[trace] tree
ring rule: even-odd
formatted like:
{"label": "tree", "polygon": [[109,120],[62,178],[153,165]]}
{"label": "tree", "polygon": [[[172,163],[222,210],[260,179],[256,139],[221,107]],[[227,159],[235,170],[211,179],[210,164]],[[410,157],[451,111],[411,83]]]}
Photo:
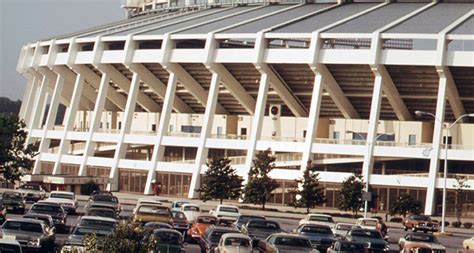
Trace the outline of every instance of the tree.
{"label": "tree", "polygon": [[359,209],[363,207],[364,203],[362,200],[362,194],[365,184],[362,179],[362,175],[358,174],[354,174],[348,178],[342,183],[341,190],[338,200],[339,209],[345,211],[351,210],[357,216]]}
{"label": "tree", "polygon": [[147,236],[153,231],[144,229],[139,223],[129,223],[127,224],[120,224],[114,229],[112,233],[104,237],[100,237],[100,241],[94,234],[89,234],[84,237],[83,242],[86,248],[86,252],[103,252],[126,253],[143,253],[152,251],[154,247],[153,237]]}
{"label": "tree", "polygon": [[319,186],[319,173],[315,173],[315,168],[313,168],[311,159],[307,164],[306,170],[304,171],[303,178],[295,180],[297,184],[297,187],[289,191],[292,193],[292,199],[289,206],[298,207],[305,207],[308,214],[311,208],[313,208],[318,205],[325,203],[326,199],[325,194],[324,196],[323,188]]}
{"label": "tree", "polygon": [[407,214],[411,213],[415,214],[419,214],[421,210],[421,202],[413,198],[407,193],[402,193],[398,198],[396,202],[395,202],[390,210],[390,214],[392,215],[397,214],[402,215],[404,218]]}
{"label": "tree", "polygon": [[25,124],[22,120],[21,122],[16,114],[6,113],[0,113],[0,172],[3,177],[2,180],[12,183],[19,180],[26,172],[30,171],[33,166],[33,162],[32,158],[37,154],[33,150],[31,144],[25,145],[28,133],[24,128]]}
{"label": "tree", "polygon": [[90,195],[96,190],[100,190],[100,188],[98,184],[97,184],[91,179],[90,181],[82,185],[81,186],[80,191],[81,195]]}
{"label": "tree", "polygon": [[215,158],[211,159],[209,163],[207,163],[208,169],[206,172],[206,183],[197,190],[200,194],[200,199],[204,201],[214,199],[218,199],[222,205],[223,199],[238,198],[240,195],[242,184],[243,179],[238,176],[235,169],[230,166],[230,159],[220,157],[222,158]]}
{"label": "tree", "polygon": [[270,154],[272,150],[268,149],[258,153],[253,161],[253,165],[249,172],[248,177],[248,182],[243,190],[243,201],[247,203],[260,204],[262,205],[262,209],[265,210],[265,205],[268,201],[271,195],[271,192],[276,189],[279,185],[276,180],[272,179],[268,175],[274,168],[274,163],[276,158]]}
{"label": "tree", "polygon": [[455,178],[457,185],[453,185],[454,189],[455,197],[455,211],[456,217],[458,222],[461,222],[461,218],[466,197],[467,191],[466,189],[470,188],[470,185],[467,184],[467,178],[463,176],[460,176],[456,175]]}

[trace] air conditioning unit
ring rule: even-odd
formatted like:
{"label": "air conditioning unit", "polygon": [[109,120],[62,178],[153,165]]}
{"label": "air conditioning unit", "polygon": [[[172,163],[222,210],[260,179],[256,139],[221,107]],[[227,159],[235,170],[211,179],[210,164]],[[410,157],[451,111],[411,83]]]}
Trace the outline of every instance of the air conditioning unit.
{"label": "air conditioning unit", "polygon": [[269,115],[271,116],[273,120],[275,120],[281,116],[281,105],[275,104],[271,104],[269,108]]}

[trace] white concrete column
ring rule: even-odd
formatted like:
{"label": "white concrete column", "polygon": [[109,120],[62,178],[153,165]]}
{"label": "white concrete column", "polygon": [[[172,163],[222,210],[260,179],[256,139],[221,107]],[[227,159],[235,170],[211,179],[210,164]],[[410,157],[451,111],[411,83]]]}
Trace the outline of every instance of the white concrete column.
{"label": "white concrete column", "polygon": [[108,73],[102,73],[102,75],[98,93],[91,121],[90,126],[83,155],[83,159],[79,169],[79,176],[85,176],[87,173],[87,161],[89,156],[93,154],[95,149],[96,143],[92,139],[94,133],[98,131],[100,122],[106,99],[107,90],[109,86],[110,79]]}
{"label": "white concrete column", "polygon": [[213,73],[210,85],[208,98],[203,121],[203,125],[202,127],[196,156],[195,167],[191,180],[188,197],[191,198],[195,198],[199,195],[196,191],[200,185],[200,173],[203,166],[207,162],[208,149],[206,146],[206,141],[210,134],[213,125],[213,121],[216,109],[219,89],[219,85],[220,79],[219,74]]}
{"label": "white concrete column", "polygon": [[35,102],[36,97],[38,92],[38,87],[40,87],[41,82],[41,78],[40,79],[39,75],[33,75],[33,78],[31,90],[26,100],[22,101],[22,107],[25,106],[25,108],[24,113],[22,118],[23,118],[27,127],[31,126],[30,125],[31,120],[32,116],[32,111],[33,105]]}
{"label": "white concrete column", "polygon": [[124,158],[126,154],[128,145],[124,143],[125,135],[130,133],[130,130],[132,123],[137,100],[137,96],[139,91],[140,83],[140,78],[138,74],[134,73],[132,78],[127,100],[122,127],[120,131],[119,138],[115,151],[113,164],[112,164],[109,177],[109,182],[107,186],[107,190],[112,191],[118,191],[119,187],[119,175],[118,170],[120,159]]}
{"label": "white concrete column", "polygon": [[72,130],[79,106],[82,94],[82,90],[84,83],[84,77],[79,74],[76,77],[76,79],[71,100],[70,105],[67,110],[67,112],[64,118],[64,128],[63,132],[61,136],[60,145],[58,151],[57,158],[55,162],[52,174],[55,175],[61,173],[61,163],[62,155],[67,153],[70,145],[70,141],[66,139],[68,132]]}
{"label": "white concrete column", "polygon": [[432,149],[430,160],[430,166],[429,170],[427,191],[426,196],[425,209],[424,213],[428,215],[434,214],[436,210],[435,207],[435,197],[436,183],[439,165],[439,157],[442,144],[443,122],[444,122],[446,105],[446,100],[447,78],[440,73],[438,92],[437,96],[436,117],[439,120],[435,120],[434,130],[433,135]]}
{"label": "white concrete column", "polygon": [[60,74],[58,74],[55,86],[51,100],[45,124],[43,130],[41,140],[38,151],[38,156],[37,156],[32,174],[41,174],[41,160],[42,154],[47,152],[50,144],[50,140],[47,136],[47,132],[52,129],[55,123],[56,118],[59,105],[59,102],[64,84],[64,77]]}
{"label": "white concrete column", "polygon": [[[40,120],[44,111],[41,111],[42,107],[43,109],[44,102],[47,98],[47,94],[48,80],[49,82],[47,75],[43,75],[42,79],[41,84],[35,98],[33,105],[31,119],[29,123],[28,128],[30,132],[34,129],[38,128]],[[30,144],[32,140],[31,141],[30,135],[27,139],[26,144]]]}
{"label": "white concrete column", "polygon": [[306,131],[306,134],[304,148],[302,155],[300,171],[303,172],[306,170],[307,163],[311,158],[312,148],[317,131],[322,97],[323,76],[320,73],[316,72],[313,89],[309,115]]}
{"label": "white concrete column", "polygon": [[27,79],[27,83],[24,94],[22,100],[22,102],[19,113],[19,118],[24,120],[25,118],[25,113],[27,106],[27,100],[28,100],[30,95],[33,90],[33,89],[35,82],[35,78],[33,75],[29,75]]}
{"label": "white concrete column", "polygon": [[161,144],[163,137],[167,135],[168,131],[168,127],[173,107],[174,99],[176,95],[175,93],[177,84],[177,78],[174,72],[169,71],[168,83],[159,122],[157,132],[157,142],[155,143],[150,164],[150,168],[148,170],[148,174],[144,194],[153,194],[152,183],[156,178],[156,169],[158,161],[163,161],[164,151],[165,147]]}

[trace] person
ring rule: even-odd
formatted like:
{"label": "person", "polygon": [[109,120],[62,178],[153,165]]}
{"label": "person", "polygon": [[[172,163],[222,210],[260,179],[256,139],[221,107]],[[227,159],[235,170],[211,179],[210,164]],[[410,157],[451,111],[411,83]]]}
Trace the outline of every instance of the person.
{"label": "person", "polygon": [[155,183],[154,186],[154,190],[155,196],[159,196],[160,192],[161,189],[159,188],[161,188],[159,183]]}

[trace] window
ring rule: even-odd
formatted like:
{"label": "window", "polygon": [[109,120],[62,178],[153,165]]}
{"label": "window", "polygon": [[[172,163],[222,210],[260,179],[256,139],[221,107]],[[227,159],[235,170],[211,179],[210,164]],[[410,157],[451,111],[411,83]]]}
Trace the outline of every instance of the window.
{"label": "window", "polygon": [[156,124],[152,124],[151,126],[151,130],[152,132],[156,132]]}
{"label": "window", "polygon": [[240,135],[244,135],[243,136],[247,135],[247,128],[241,128]]}
{"label": "window", "polygon": [[111,128],[109,126],[109,122],[106,122],[106,129],[107,129]]}
{"label": "window", "polygon": [[181,126],[181,132],[190,133],[200,133],[202,128],[201,126]]}
{"label": "window", "polygon": [[223,134],[223,130],[222,127],[217,127],[217,135],[222,135]]}
{"label": "window", "polygon": [[98,128],[102,129],[103,127],[103,122],[100,122],[100,127]]}
{"label": "window", "polygon": [[340,132],[338,131],[334,131],[333,134],[333,139],[338,140],[340,139]]}
{"label": "window", "polygon": [[303,138],[306,138],[307,131],[305,129],[303,132]]}
{"label": "window", "polygon": [[173,125],[170,125],[169,128],[169,132],[173,132]]}
{"label": "window", "polygon": [[416,135],[414,135],[410,134],[408,138],[408,144],[411,145],[415,145],[416,143]]}
{"label": "window", "polygon": [[118,122],[118,128],[120,131],[122,123],[120,122]]}
{"label": "window", "polygon": [[352,135],[352,140],[366,140],[367,138],[367,133],[361,133],[353,132]]}

